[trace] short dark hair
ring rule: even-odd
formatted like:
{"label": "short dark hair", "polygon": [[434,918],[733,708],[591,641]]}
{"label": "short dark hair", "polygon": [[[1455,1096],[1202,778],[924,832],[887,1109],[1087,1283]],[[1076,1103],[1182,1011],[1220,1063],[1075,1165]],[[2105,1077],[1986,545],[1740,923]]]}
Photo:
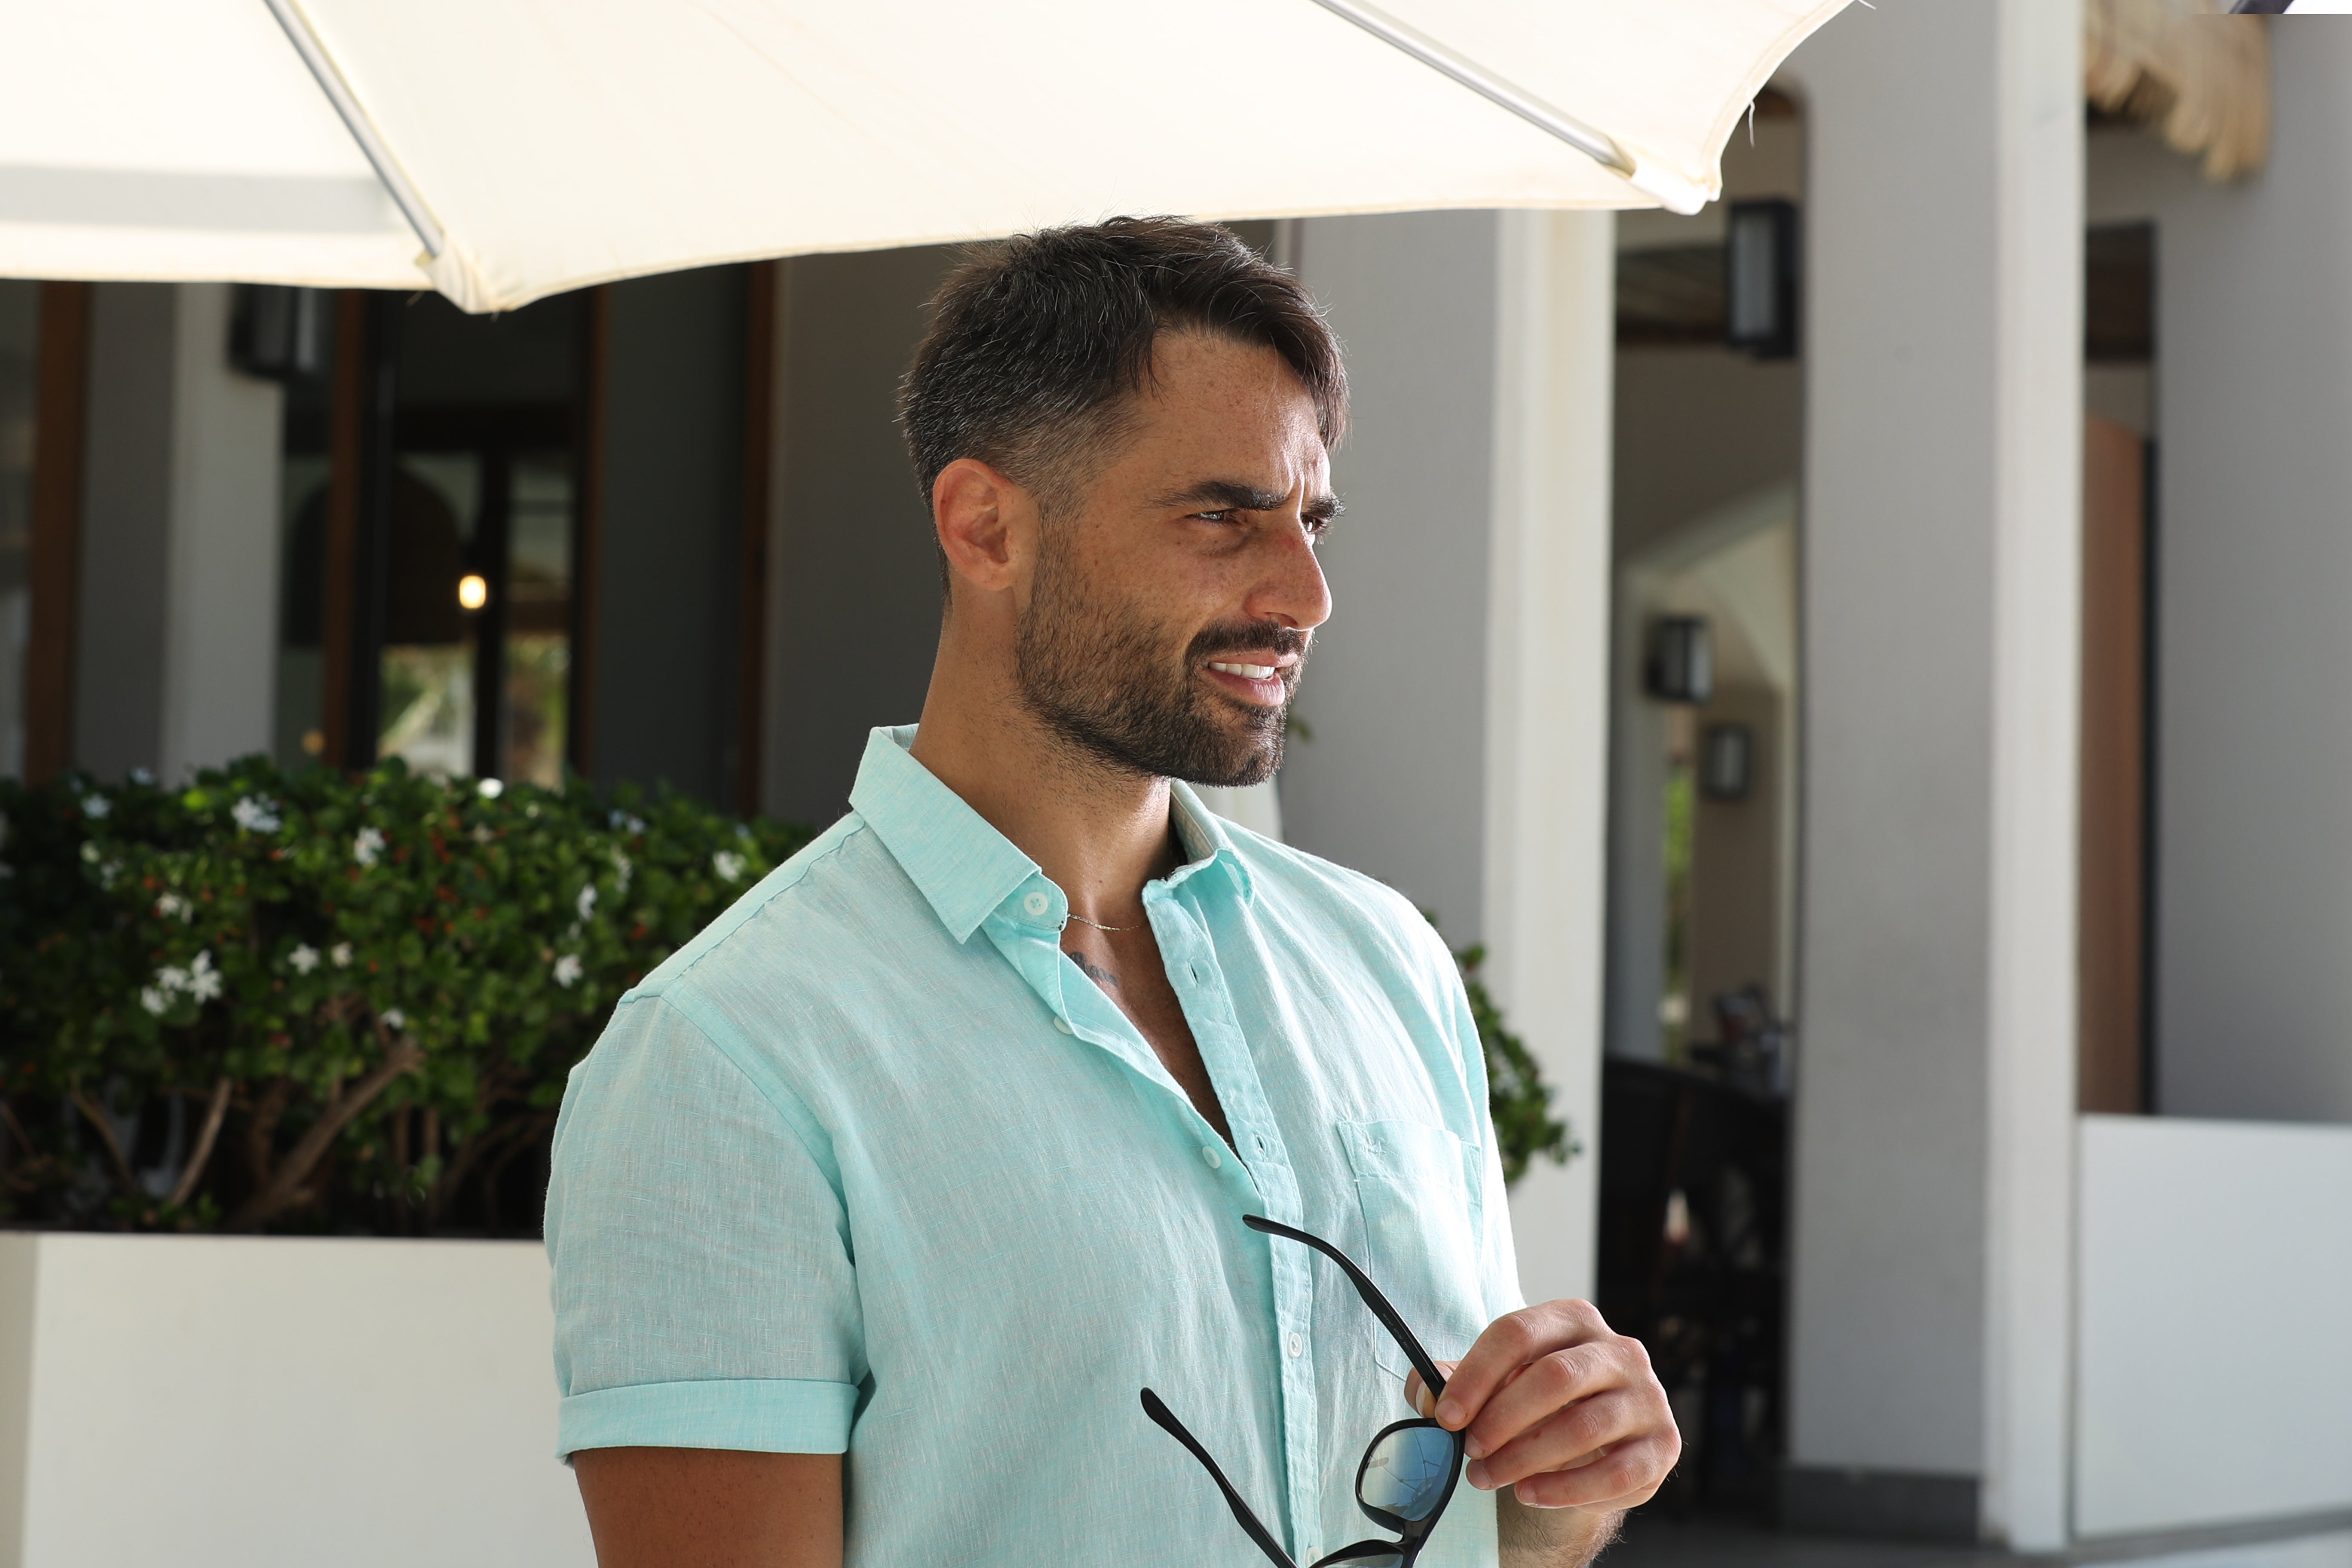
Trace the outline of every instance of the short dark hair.
{"label": "short dark hair", "polygon": [[925,502],[940,471],[958,458],[974,457],[1050,498],[1080,479],[1123,427],[1128,398],[1143,388],[1160,332],[1189,330],[1275,349],[1300,379],[1315,405],[1326,447],[1338,445],[1347,418],[1347,383],[1339,343],[1312,299],[1293,274],[1268,262],[1224,227],[1156,216],[1057,227],[971,247],[931,297],[929,325],[902,384],[898,412]]}

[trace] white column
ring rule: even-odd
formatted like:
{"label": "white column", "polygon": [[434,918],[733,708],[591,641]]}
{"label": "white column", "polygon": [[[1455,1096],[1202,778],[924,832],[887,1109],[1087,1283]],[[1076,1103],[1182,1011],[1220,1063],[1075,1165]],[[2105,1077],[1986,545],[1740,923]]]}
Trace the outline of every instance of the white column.
{"label": "white column", "polygon": [[165,779],[271,747],[278,631],[281,388],[230,370],[227,355],[231,288],[224,284],[192,284],[179,288],[172,345],[173,418],[168,461],[171,472],[159,773]]}
{"label": "white column", "polygon": [[1809,112],[1805,798],[1795,1196],[1790,1517],[1796,1523],[1977,1532],[2024,1551],[2065,1541],[2071,1254],[2082,227],[2079,8],[2045,0],[1999,0],[1990,6],[1893,6],[1843,14],[1791,62]]}
{"label": "white column", "polygon": [[1523,1288],[1529,1300],[1592,1294],[1596,1221],[1607,765],[1614,219],[1610,213],[1505,213],[1500,216],[1495,453],[1486,643],[1486,794],[1482,919],[1492,992],[1536,1058],[1583,1152],[1564,1167],[1538,1162],[1524,1177],[1511,1202]]}
{"label": "white column", "polygon": [[2081,5],[2050,0],[2001,0],[1996,126],[1999,245],[1995,397],[1997,486],[1993,560],[1993,664],[1985,1458],[1982,1521],[1986,1533],[2019,1551],[2052,1551],[2068,1540],[2076,1016],[2077,771],[2080,722],[2084,125]]}

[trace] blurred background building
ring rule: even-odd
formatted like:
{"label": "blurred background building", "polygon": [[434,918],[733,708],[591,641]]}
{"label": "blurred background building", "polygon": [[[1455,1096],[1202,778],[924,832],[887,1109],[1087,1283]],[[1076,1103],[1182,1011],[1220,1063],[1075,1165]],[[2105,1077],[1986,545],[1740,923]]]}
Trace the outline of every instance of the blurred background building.
{"label": "blurred background building", "polygon": [[[2159,3],[1856,8],[1801,48],[1724,154],[1725,198],[1697,216],[1446,212],[1236,225],[1317,291],[1349,348],[1358,424],[1335,468],[1350,511],[1324,549],[1336,599],[1279,783],[1224,808],[1404,889],[1461,945],[1486,943],[1496,992],[1545,1064],[1583,1152],[1515,1195],[1529,1295],[1590,1294],[1653,1348],[1691,1445],[1657,1515],[2116,1557],[2201,1549],[2352,1563],[2352,1348],[2341,1305],[2352,1289],[2352,35],[2317,22],[2193,19]],[[620,283],[478,319],[434,298],[236,287],[0,281],[0,770],[166,775],[246,753],[536,780],[661,781],[723,805],[821,823],[842,811],[866,729],[917,715],[937,634],[937,570],[891,405],[947,249],[921,248],[738,266]],[[1628,1552],[1747,1551],[1643,1522]]]}

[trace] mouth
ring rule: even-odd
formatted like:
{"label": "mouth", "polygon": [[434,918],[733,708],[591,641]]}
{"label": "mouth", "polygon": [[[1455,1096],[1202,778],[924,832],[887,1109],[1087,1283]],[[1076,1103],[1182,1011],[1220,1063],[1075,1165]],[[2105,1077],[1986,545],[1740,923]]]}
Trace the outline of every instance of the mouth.
{"label": "mouth", "polygon": [[1289,693],[1286,672],[1296,666],[1296,658],[1286,658],[1269,663],[1243,660],[1211,660],[1205,666],[1212,678],[1227,690],[1247,701],[1259,706],[1278,706],[1287,700]]}

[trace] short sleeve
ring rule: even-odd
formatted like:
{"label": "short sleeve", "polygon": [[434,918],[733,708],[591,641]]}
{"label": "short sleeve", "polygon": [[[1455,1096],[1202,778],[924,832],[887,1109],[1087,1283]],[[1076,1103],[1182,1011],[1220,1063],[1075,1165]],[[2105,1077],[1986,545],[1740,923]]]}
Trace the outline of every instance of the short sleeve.
{"label": "short sleeve", "polygon": [[597,1046],[572,1074],[555,1134],[546,1220],[561,1405],[559,1453],[616,1446],[686,1447],[776,1452],[844,1452],[865,1363],[846,1215],[815,1122],[782,1089],[759,1086],[677,1005],[656,994],[625,998]]}

